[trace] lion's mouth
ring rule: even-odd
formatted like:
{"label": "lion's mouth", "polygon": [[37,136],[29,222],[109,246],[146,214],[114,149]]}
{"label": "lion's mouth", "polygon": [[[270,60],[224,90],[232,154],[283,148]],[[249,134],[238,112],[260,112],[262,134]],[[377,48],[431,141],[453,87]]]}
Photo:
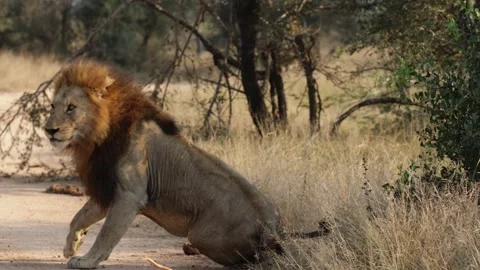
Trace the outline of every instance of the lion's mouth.
{"label": "lion's mouth", "polygon": [[57,148],[66,148],[70,145],[71,141],[72,140],[62,140],[54,138],[50,138],[49,140],[51,145]]}
{"label": "lion's mouth", "polygon": [[71,140],[62,140],[54,138],[51,138],[49,139],[51,143],[61,143],[68,142]]}

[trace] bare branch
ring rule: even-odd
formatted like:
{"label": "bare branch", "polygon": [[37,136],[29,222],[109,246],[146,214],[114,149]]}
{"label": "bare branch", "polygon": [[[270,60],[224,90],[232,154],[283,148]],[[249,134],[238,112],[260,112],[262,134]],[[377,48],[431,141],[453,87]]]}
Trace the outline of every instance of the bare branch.
{"label": "bare branch", "polygon": [[340,115],[331,125],[330,135],[333,136],[337,135],[338,128],[343,121],[353,113],[359,109],[366,106],[376,105],[383,104],[390,104],[409,105],[413,106],[424,107],[423,105],[404,100],[400,98],[392,97],[378,97],[376,98],[369,98],[356,104]]}
{"label": "bare branch", "polygon": [[87,40],[83,46],[72,55],[68,62],[70,62],[79,57],[91,49],[95,43],[99,33],[119,14],[135,0],[125,0],[122,4],[117,7],[102,24],[97,27],[89,36]]}
{"label": "bare branch", "polygon": [[[206,128],[208,123],[209,117],[212,112],[213,106],[216,101],[217,103],[217,97],[220,91],[221,83],[223,77],[225,77],[227,81],[226,84],[229,85],[227,71],[225,67],[225,64],[223,64],[219,66],[221,70],[221,72],[219,75],[218,81],[216,85],[216,89],[213,97],[209,107],[206,113],[203,124],[202,129]],[[227,56],[227,60],[230,50],[231,37],[230,34],[225,47],[225,52]],[[233,12],[233,3],[231,3],[231,12]],[[226,59],[224,58],[223,62],[226,62]],[[217,104],[217,109],[218,107],[218,102]],[[227,89],[230,91],[230,88]],[[220,118],[220,114],[218,117]]]}
{"label": "bare branch", "polygon": [[166,10],[160,5],[160,1],[152,0],[141,0],[151,6],[160,13],[164,15],[170,19],[176,22],[185,28],[193,33],[202,43],[206,50],[212,54],[215,65],[219,66],[221,70],[222,69],[228,70],[226,66],[222,67],[224,60],[226,59],[228,64],[238,69],[239,65],[237,60],[232,57],[227,57],[216,47],[208,40],[194,27],[184,20],[175,16],[171,13]]}
{"label": "bare branch", "polygon": [[[233,91],[243,94],[245,94],[245,92],[243,90],[229,86],[225,84],[220,84],[222,83],[218,84],[222,87],[229,89],[227,88],[229,88]],[[205,82],[210,83],[217,85],[218,82],[210,79],[204,78],[199,78],[200,80]]]}
{"label": "bare branch", "polygon": [[223,29],[225,31],[228,33],[229,31],[228,27],[226,26],[219,16],[211,6],[204,0],[199,0],[200,3],[205,9],[220,25]]}
{"label": "bare branch", "polygon": [[[152,94],[152,98],[155,97],[155,100],[161,85],[165,80],[167,80],[166,84],[163,90],[164,90],[162,99],[160,103],[160,106],[163,110],[166,99],[167,90],[170,83],[172,77],[177,66],[177,62],[184,56],[190,42],[193,32],[190,32],[184,45],[182,49],[179,48],[178,41],[178,36],[176,32],[175,36],[176,44],[175,54],[170,64],[167,68],[163,74],[161,78],[157,78],[154,91]],[[204,9],[202,7],[198,13],[193,27],[196,29],[200,23],[204,13]]]}

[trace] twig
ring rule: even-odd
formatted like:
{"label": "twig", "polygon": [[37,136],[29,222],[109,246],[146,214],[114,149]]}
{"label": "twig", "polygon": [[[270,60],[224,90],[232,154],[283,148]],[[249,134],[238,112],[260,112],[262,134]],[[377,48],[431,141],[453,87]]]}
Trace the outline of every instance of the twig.
{"label": "twig", "polygon": [[[243,90],[223,84],[220,83],[219,85],[223,87],[239,93],[244,94],[245,94]],[[218,82],[216,81],[204,78],[199,78],[200,80],[208,83],[217,84]]]}
{"label": "twig", "polygon": [[228,34],[230,30],[228,28],[224,23],[220,17],[210,5],[204,0],[199,0],[200,3],[205,9],[220,25],[223,28],[224,32],[225,30]]}
{"label": "twig", "polygon": [[157,263],[153,260],[147,257],[145,257],[145,261],[146,260],[150,263],[156,268],[164,270],[173,270],[173,269],[159,264]]}
{"label": "twig", "polygon": [[[208,110],[205,116],[203,125],[202,129],[203,129],[207,126],[209,117],[212,112],[213,106],[217,101],[217,97],[218,95],[220,90],[222,77],[224,77],[228,81],[225,83],[229,86],[227,71],[225,63],[219,66],[221,70],[216,86],[216,89]],[[225,52],[226,58],[222,61],[226,62],[229,56],[230,50],[231,38],[230,34],[229,37],[225,46]],[[233,2],[231,2],[230,6],[231,15],[233,12]],[[219,114],[219,118],[221,121],[221,117]],[[228,87],[228,88],[230,92],[230,87]],[[218,107],[218,102],[217,104],[217,109]]]}
{"label": "twig", "polygon": [[228,74],[226,73],[224,73],[224,75],[228,91],[229,105],[229,110],[228,125],[229,129],[231,126],[231,122],[233,114],[233,103],[232,88],[230,84]]}
{"label": "twig", "polygon": [[363,107],[368,106],[382,104],[392,104],[407,105],[416,106],[424,108],[423,105],[404,100],[400,98],[392,97],[378,97],[376,98],[369,98],[358,103],[353,106],[343,113],[331,124],[331,128],[330,135],[333,136],[337,135],[337,132],[340,125],[344,120],[357,110]]}
{"label": "twig", "polygon": [[206,50],[210,52],[213,56],[215,65],[219,66],[221,69],[224,68],[228,70],[225,66],[221,67],[223,64],[223,60],[227,60],[226,62],[230,65],[236,68],[240,66],[237,60],[232,57],[227,57],[216,47],[208,40],[194,27],[184,20],[175,16],[171,13],[166,10],[161,6],[159,1],[153,0],[141,0],[151,6],[160,13],[173,20],[194,34],[202,43]]}
{"label": "twig", "polygon": [[134,1],[135,0],[127,0],[117,7],[117,9],[112,12],[109,17],[90,34],[85,44],[78,50],[74,53],[68,62],[70,62],[75,59],[82,55],[93,47],[94,44],[99,33],[122,11]]}
{"label": "twig", "polygon": [[[182,49],[179,51],[178,40],[177,27],[175,27],[175,36],[176,46],[175,55],[170,66],[169,67],[170,69],[162,76],[161,81],[157,82],[158,84],[158,88],[164,81],[167,73],[168,74],[167,81],[164,89],[164,93],[161,101],[160,106],[163,109],[166,97],[168,87],[170,83],[172,77],[177,66],[177,62],[179,58],[180,59],[184,56],[190,42],[193,32],[190,32],[184,45]],[[196,29],[200,23],[204,13],[205,12],[203,8],[201,8],[198,13],[193,27]],[[180,51],[180,55],[178,52]],[[156,84],[156,88],[157,90],[157,86]]]}
{"label": "twig", "polygon": [[[227,72],[226,65],[225,65],[229,56],[231,39],[232,39],[231,35],[229,34],[228,38],[227,43],[225,46],[225,52],[226,58],[224,58],[224,64],[218,65],[220,69],[220,74],[219,74],[217,83],[214,96],[213,97],[204,119],[202,129],[206,128],[208,123],[209,118],[213,108],[213,104],[217,102],[217,97],[220,91],[221,84],[223,76],[224,77],[225,77],[226,82],[230,97],[231,97],[231,94],[230,83],[228,80],[228,76]],[[230,14],[233,14],[233,2],[231,2],[230,5]],[[220,121],[222,121],[220,113],[221,113],[221,111],[217,112],[219,113],[218,117]],[[232,22],[232,17],[230,17],[230,22]],[[218,102],[217,104],[217,110],[219,107]],[[206,2],[205,4],[204,2],[205,6],[207,6]],[[232,104],[233,103],[228,104],[231,106]]]}
{"label": "twig", "polygon": [[395,71],[393,69],[386,66],[374,66],[376,67],[362,68],[357,70],[351,71],[344,71],[344,73],[346,73],[356,75],[363,73],[374,71],[379,71],[377,70],[391,72]]}
{"label": "twig", "polygon": [[210,115],[212,114],[213,106],[215,104],[217,97],[219,93],[220,88],[221,80],[223,76],[223,72],[222,72],[219,77],[218,82],[216,82],[216,88],[208,109],[205,115],[203,124],[202,129],[206,127],[207,126]]}

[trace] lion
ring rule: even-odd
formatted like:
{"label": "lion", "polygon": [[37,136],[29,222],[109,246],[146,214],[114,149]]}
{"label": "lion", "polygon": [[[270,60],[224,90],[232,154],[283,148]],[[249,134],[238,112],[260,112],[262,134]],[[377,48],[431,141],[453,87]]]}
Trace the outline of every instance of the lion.
{"label": "lion", "polygon": [[[72,63],[63,68],[54,81],[54,91],[50,115],[44,127],[46,135],[54,147],[71,154],[78,174],[90,198],[74,217],[71,222],[64,249],[64,256],[69,259],[67,268],[94,268],[108,258],[137,215],[144,215],[175,236],[189,238],[184,248],[186,254],[202,254],[220,264],[227,266],[258,262],[265,250],[282,251],[278,240],[281,235],[280,217],[276,205],[231,167],[218,158],[195,146],[182,135],[180,129],[170,115],[156,107],[127,76],[117,72],[111,67],[92,60],[83,59]],[[81,245],[89,227],[104,218],[106,219],[92,247],[84,256],[73,256]]]}

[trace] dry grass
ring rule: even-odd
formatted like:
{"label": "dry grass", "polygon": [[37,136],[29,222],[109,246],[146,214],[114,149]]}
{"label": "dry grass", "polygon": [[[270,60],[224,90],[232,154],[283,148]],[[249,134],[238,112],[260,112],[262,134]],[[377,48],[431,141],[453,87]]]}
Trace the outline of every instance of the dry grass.
{"label": "dry grass", "polygon": [[[244,99],[238,98],[235,105],[231,138],[220,138],[195,142],[201,147],[219,156],[242,173],[278,204],[288,231],[305,231],[314,230],[319,220],[326,219],[333,223],[333,232],[328,236],[311,240],[285,239],[283,243],[288,248],[284,257],[275,256],[270,262],[253,267],[257,269],[456,269],[480,268],[480,245],[477,197],[464,193],[454,193],[440,197],[428,192],[412,208],[403,201],[394,202],[382,191],[381,184],[391,183],[398,178],[398,166],[404,166],[419,154],[420,148],[413,129],[404,130],[388,136],[369,133],[351,121],[343,129],[343,135],[333,140],[325,136],[309,138],[305,112],[290,109],[290,118],[293,126],[291,133],[259,140],[254,134]],[[31,88],[55,72],[59,65],[48,58],[40,59],[24,58],[0,52],[0,68],[7,70],[5,63],[14,61],[25,70],[25,76],[18,72],[3,74],[5,82],[0,85],[15,88]],[[193,125],[202,119],[198,109],[193,104],[188,85],[176,84],[172,89],[169,109],[183,125]],[[303,87],[295,75],[286,82],[288,92],[301,91]],[[327,123],[337,115],[340,109],[335,108],[323,114],[323,124]],[[320,78],[321,87],[332,95],[338,92]],[[205,95],[210,95],[214,92],[210,88]],[[35,72],[39,66],[45,67],[39,69],[42,73]],[[368,191],[364,189],[366,181]],[[367,211],[369,205],[373,211]]]}
{"label": "dry grass", "polygon": [[[480,227],[476,196],[471,193],[455,193],[439,196],[427,191],[413,207],[402,200],[394,202],[381,188],[382,184],[398,179],[398,166],[407,164],[409,160],[416,157],[420,150],[416,141],[401,142],[383,137],[357,137],[351,136],[332,140],[302,137],[296,138],[287,135],[270,138],[261,142],[246,136],[220,142],[213,140],[200,143],[201,147],[220,156],[254,182],[262,191],[275,200],[281,210],[288,231],[313,231],[321,219],[328,219],[333,225],[333,233],[328,236],[311,240],[287,239],[283,242],[287,249],[286,257],[275,256],[273,261],[254,267],[255,269],[456,269],[479,268]],[[367,188],[372,192],[365,192],[364,186],[368,180]]]}
{"label": "dry grass", "polygon": [[40,83],[51,78],[60,68],[60,63],[50,56],[35,56],[24,54],[18,54],[8,51],[0,51],[0,92],[27,91],[31,91],[37,88]]}

